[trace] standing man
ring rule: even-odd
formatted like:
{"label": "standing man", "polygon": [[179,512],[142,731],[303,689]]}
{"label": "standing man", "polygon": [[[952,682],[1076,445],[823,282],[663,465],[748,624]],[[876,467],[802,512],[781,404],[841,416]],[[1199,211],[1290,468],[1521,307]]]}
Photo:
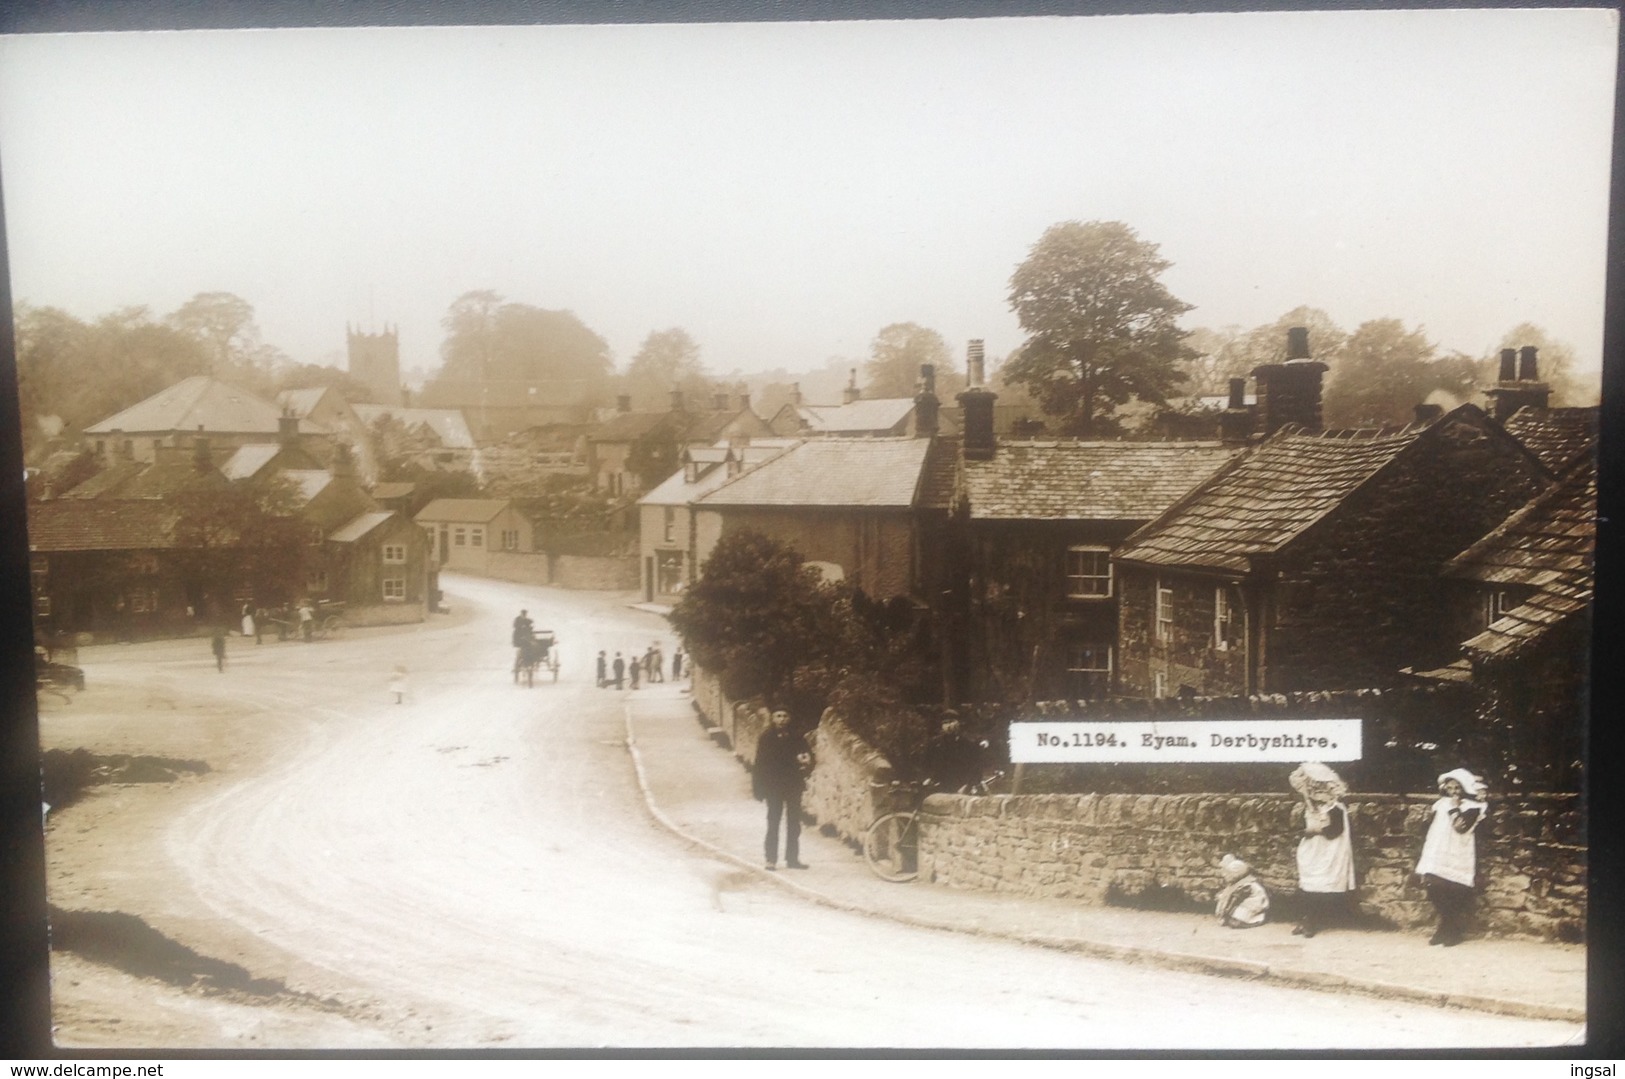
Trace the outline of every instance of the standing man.
{"label": "standing man", "polygon": [[314,611],[308,598],[301,602],[298,611],[301,635],[304,641],[309,642],[312,638],[314,623]]}
{"label": "standing man", "polygon": [[647,676],[649,682],[664,682],[663,656],[657,641],[651,645],[647,658]]}
{"label": "standing man", "polygon": [[596,665],[596,683],[598,688],[604,688],[607,683],[607,664],[606,653],[602,650],[597,654]]}
{"label": "standing man", "polygon": [[677,680],[681,678],[683,673],[684,659],[684,650],[680,643],[675,649],[673,658],[672,669],[672,674],[673,680]]}
{"label": "standing man", "polygon": [[212,633],[211,646],[218,672],[224,673],[226,654],[226,632],[223,627],[217,625]]}
{"label": "standing man", "polygon": [[754,797],[767,805],[767,816],[764,843],[765,869],[776,870],[778,851],[780,818],[784,818],[786,866],[792,869],[808,868],[799,859],[799,837],[801,822],[801,796],[805,786],[804,770],[811,767],[811,756],[804,739],[791,733],[789,712],[778,707],[771,713],[771,725],[759,738],[752,775]]}
{"label": "standing man", "polygon": [[523,608],[513,622],[511,642],[516,651],[513,670],[516,683],[524,661],[525,650],[533,640],[533,622],[528,616],[528,611]]}
{"label": "standing man", "polygon": [[618,691],[623,688],[623,682],[625,671],[625,662],[621,654],[617,652],[614,657],[612,667],[614,688]]}
{"label": "standing man", "polygon": [[643,665],[640,658],[634,655],[629,664],[630,689],[636,691],[639,687],[640,675]]}

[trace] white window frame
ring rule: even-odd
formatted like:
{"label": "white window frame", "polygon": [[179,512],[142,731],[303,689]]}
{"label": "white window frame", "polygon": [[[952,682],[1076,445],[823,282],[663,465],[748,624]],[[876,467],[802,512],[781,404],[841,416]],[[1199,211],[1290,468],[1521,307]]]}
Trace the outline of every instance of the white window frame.
{"label": "white window frame", "polygon": [[[1074,599],[1109,599],[1113,595],[1114,579],[1109,547],[1098,545],[1070,545],[1067,551],[1065,568],[1067,597]],[[1083,556],[1098,555],[1104,566],[1104,574],[1078,571],[1090,568],[1085,565],[1086,559],[1082,557],[1076,559],[1076,567],[1074,556]]]}
{"label": "white window frame", "polygon": [[50,595],[42,593],[35,596],[34,604],[34,616],[41,618],[47,618],[51,617],[52,611],[52,603]]}
{"label": "white window frame", "polygon": [[519,547],[519,529],[504,529],[501,533],[501,541],[502,549],[506,551],[516,551]]}
{"label": "white window frame", "polygon": [[1153,697],[1157,699],[1162,699],[1167,697],[1167,673],[1162,671],[1158,671],[1153,673]]}
{"label": "white window frame", "polygon": [[382,561],[386,564],[405,564],[407,560],[407,549],[405,544],[383,544],[382,549]]}
{"label": "white window frame", "polygon": [[454,547],[466,547],[468,544],[467,529],[463,526],[454,526],[452,530],[452,539]]}
{"label": "white window frame", "polygon": [[406,600],[406,578],[384,577],[381,581],[382,599],[387,602],[401,602]]}
{"label": "white window frame", "polygon": [[1173,588],[1164,585],[1160,577],[1154,581],[1155,594],[1154,613],[1154,636],[1156,641],[1163,643],[1170,643],[1173,637]]}
{"label": "white window frame", "polygon": [[666,505],[663,509],[663,541],[667,543],[675,543],[676,521],[676,507]]}
{"label": "white window frame", "polygon": [[1503,590],[1494,590],[1484,594],[1484,610],[1486,627],[1502,617],[1517,605],[1509,599],[1507,592]]}
{"label": "white window frame", "polygon": [[684,583],[685,559],[684,552],[677,550],[657,550],[655,554],[656,591],[661,594],[670,595],[681,591]]}
{"label": "white window frame", "polygon": [[328,575],[326,569],[317,569],[307,572],[306,581],[306,591],[314,593],[325,593],[328,588]]}
{"label": "white window frame", "polygon": [[470,546],[483,549],[485,537],[485,528],[482,526],[471,526],[469,530]]}

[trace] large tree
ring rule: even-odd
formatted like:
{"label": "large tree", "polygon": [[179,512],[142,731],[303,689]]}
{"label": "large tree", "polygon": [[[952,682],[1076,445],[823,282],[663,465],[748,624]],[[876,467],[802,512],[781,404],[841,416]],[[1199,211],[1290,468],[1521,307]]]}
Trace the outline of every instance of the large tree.
{"label": "large tree", "polygon": [[607,343],[569,311],[541,309],[527,304],[507,302],[496,292],[481,290],[466,293],[453,302],[442,322],[446,337],[441,348],[442,366],[424,393],[432,399],[436,385],[450,382],[548,385],[573,395],[594,396],[605,387],[612,366]]}
{"label": "large tree", "polygon": [[864,396],[870,398],[896,398],[913,397],[916,393],[922,364],[931,364],[935,367],[936,389],[939,397],[949,399],[965,386],[964,378],[953,369],[953,356],[947,343],[938,332],[911,322],[889,324],[880,330],[871,343],[870,356],[865,366]]}
{"label": "large tree", "polygon": [[1365,321],[1351,334],[1331,365],[1323,400],[1324,421],[1328,428],[1377,426],[1412,422],[1416,406],[1441,392],[1449,405],[1467,400],[1472,391],[1473,375],[1471,362],[1454,355],[1441,358],[1421,328],[1407,329],[1397,318]]}
{"label": "large tree", "polygon": [[1572,346],[1551,336],[1542,326],[1525,321],[1508,330],[1494,349],[1476,364],[1475,375],[1480,386],[1488,387],[1499,380],[1499,352],[1505,348],[1537,347],[1538,377],[1552,389],[1550,404],[1554,407],[1577,407],[1597,404],[1601,395],[1596,374],[1587,377],[1585,373],[1577,371],[1576,356]]}
{"label": "large tree", "polygon": [[1159,404],[1184,376],[1179,366],[1194,356],[1176,320],[1192,307],[1175,298],[1158,279],[1172,264],[1160,257],[1158,245],[1140,240],[1132,228],[1117,221],[1065,222],[1049,227],[1011,277],[1009,301],[1028,337],[1017,355],[1005,364],[1004,379],[1029,386],[1046,412],[1058,418],[1062,433],[1088,437],[1116,430],[1111,414],[1132,397]]}
{"label": "large tree", "polygon": [[1292,309],[1273,321],[1247,330],[1234,326],[1216,330],[1201,328],[1192,331],[1186,342],[1200,355],[1189,365],[1192,393],[1220,394],[1227,391],[1229,378],[1247,378],[1258,365],[1283,362],[1286,358],[1287,330],[1293,327],[1305,327],[1308,331],[1312,356],[1333,366],[1349,336],[1324,310],[1304,305]]}
{"label": "large tree", "polygon": [[669,406],[671,390],[679,390],[689,408],[707,408],[717,385],[708,375],[700,358],[700,347],[683,328],[675,327],[650,333],[631,360],[621,381],[622,391],[632,397],[633,407],[640,410],[663,410]]}

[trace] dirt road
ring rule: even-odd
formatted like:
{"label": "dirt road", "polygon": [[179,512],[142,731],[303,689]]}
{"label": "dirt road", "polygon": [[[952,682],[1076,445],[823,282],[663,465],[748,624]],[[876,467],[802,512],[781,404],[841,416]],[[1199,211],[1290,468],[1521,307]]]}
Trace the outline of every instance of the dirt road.
{"label": "dirt road", "polygon": [[[173,781],[104,786],[51,817],[47,838],[51,900],[74,940],[54,957],[54,1015],[61,1045],[256,1048],[770,1046],[1098,1048],[1172,1046],[1552,1044],[1565,1027],[1230,982],[1196,975],[1107,964],[992,940],[932,932],[812,906],[677,842],[646,815],[624,742],[627,697],[593,685],[592,659],[598,650],[634,652],[665,636],[663,623],[614,597],[449,578],[453,612],[418,627],[364,630],[316,644],[232,642],[226,672],[216,673],[206,640],[86,649],[87,691],[69,704],[46,702],[45,745],[169,761]],[[508,624],[520,606],[560,637],[564,660],[559,682],[516,688],[509,676]],[[409,668],[407,701],[394,704],[388,681],[396,663]],[[656,685],[639,694],[676,694],[677,687]]]}

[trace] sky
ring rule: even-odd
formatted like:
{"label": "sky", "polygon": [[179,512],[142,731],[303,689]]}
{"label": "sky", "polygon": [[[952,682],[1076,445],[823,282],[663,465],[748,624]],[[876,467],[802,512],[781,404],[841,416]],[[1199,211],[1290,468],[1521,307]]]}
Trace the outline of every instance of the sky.
{"label": "sky", "polygon": [[1484,355],[1518,322],[1534,322],[1574,348],[1581,368],[1600,364],[1618,20],[1609,9],[1147,15],[793,23],[193,31],[16,35],[0,38],[0,166],[14,299],[91,318],[136,304],[162,316],[201,291],[231,291],[252,303],[263,339],[298,361],[342,364],[346,328],[399,327],[402,368],[438,366],[445,311],[465,291],[490,288],[512,301],[574,312],[625,364],[652,330],[687,329],[713,374],[821,368],[832,356],[861,360],[882,326],[913,321],[942,333],[960,360],[971,337],[1000,358],[1024,339],[1007,299],[1010,274],[1053,223],[1121,219],[1173,263],[1162,280],[1191,310],[1185,327],[1259,326],[1302,304],[1322,308],[1348,331],[1370,318],[1398,318],[1445,349]]}

